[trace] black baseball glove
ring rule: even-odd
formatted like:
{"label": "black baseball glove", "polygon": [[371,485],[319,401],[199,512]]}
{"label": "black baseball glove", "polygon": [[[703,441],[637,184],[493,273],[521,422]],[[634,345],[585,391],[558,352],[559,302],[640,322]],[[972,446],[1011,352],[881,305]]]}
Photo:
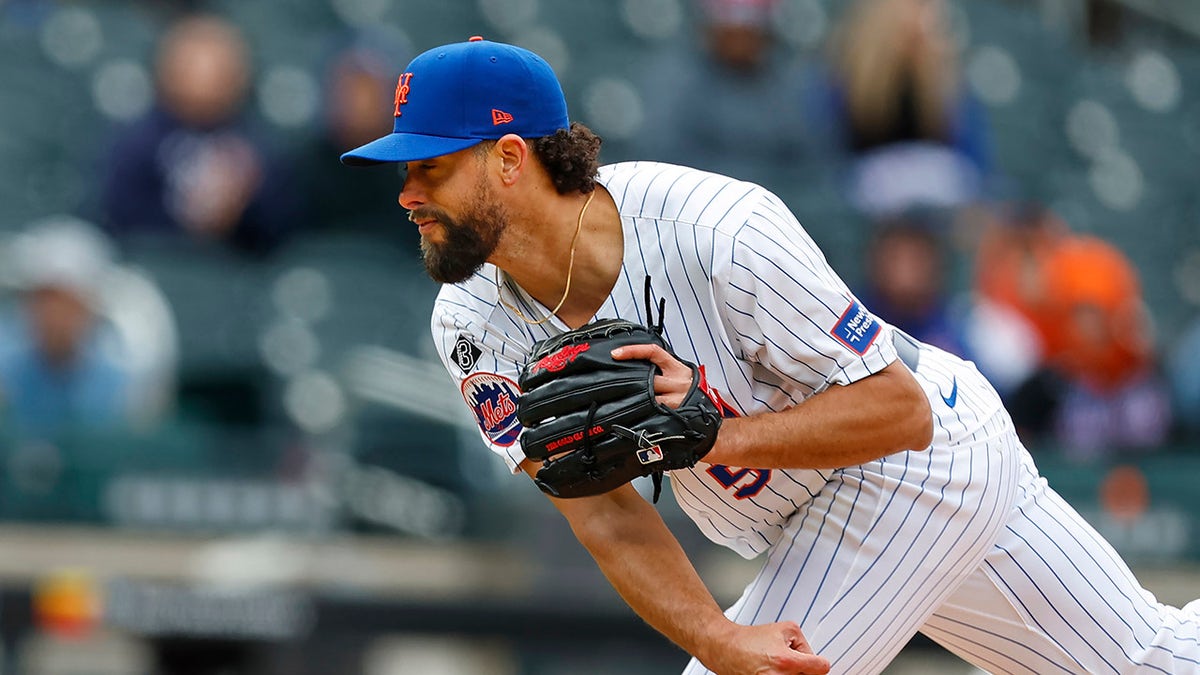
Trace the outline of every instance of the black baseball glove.
{"label": "black baseball glove", "polygon": [[545,493],[562,498],[582,497],[608,492],[640,476],[653,476],[655,502],[659,498],[663,471],[692,467],[713,447],[722,418],[713,402],[700,386],[701,376],[696,365],[680,360],[693,370],[692,385],[678,408],[671,409],[655,399],[654,378],[661,371],[649,360],[614,360],[610,352],[617,347],[638,344],[657,344],[675,356],[658,329],[619,319],[608,318],[536,343],[518,381],[522,392],[517,413],[524,430],[520,439],[526,457],[543,463],[534,480]]}

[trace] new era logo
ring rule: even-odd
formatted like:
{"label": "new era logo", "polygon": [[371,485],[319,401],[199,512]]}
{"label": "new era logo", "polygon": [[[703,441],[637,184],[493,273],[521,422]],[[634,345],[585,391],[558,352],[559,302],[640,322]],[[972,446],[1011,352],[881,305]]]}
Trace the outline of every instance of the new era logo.
{"label": "new era logo", "polygon": [[497,109],[491,109],[493,125],[495,126],[512,122],[514,119],[512,115]]}

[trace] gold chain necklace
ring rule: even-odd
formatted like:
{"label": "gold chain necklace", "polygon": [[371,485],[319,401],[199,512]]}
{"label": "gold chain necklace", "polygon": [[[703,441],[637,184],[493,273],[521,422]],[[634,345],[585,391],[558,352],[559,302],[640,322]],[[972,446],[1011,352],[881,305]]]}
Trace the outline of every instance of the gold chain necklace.
{"label": "gold chain necklace", "polygon": [[545,318],[537,320],[531,320],[524,315],[519,308],[506,302],[502,296],[503,287],[501,283],[500,268],[496,265],[496,279],[498,298],[502,305],[528,324],[533,325],[540,325],[550,320],[560,310],[569,294],[571,283],[576,246],[585,214],[595,194],[594,189],[589,195],[578,216],[576,229],[572,239],[565,287],[564,292],[558,303]]}

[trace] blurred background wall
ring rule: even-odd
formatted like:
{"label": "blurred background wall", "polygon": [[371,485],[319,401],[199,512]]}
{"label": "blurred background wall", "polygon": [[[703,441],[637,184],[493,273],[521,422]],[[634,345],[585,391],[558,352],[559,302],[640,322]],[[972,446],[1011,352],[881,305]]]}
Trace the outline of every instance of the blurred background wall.
{"label": "blurred background wall", "polygon": [[[421,50],[480,34],[542,53],[562,78],[572,115],[605,138],[601,159],[678,161],[760,182],[780,195],[875,313],[913,334],[974,359],[1001,390],[1050,482],[1108,537],[1164,602],[1184,604],[1200,590],[1200,413],[1200,76],[1200,9],[1186,0],[619,0],[587,3],[564,0],[0,0],[0,626],[0,673],[57,675],[674,673],[687,659],[622,605],[541,494],[484,450],[475,421],[440,365],[426,326],[436,287],[422,273],[415,232],[396,203],[397,167],[343,168],[337,154],[388,130],[395,76]],[[733,602],[755,566],[709,544],[666,498],[661,509],[722,603]],[[918,635],[889,673],[972,673]]]}

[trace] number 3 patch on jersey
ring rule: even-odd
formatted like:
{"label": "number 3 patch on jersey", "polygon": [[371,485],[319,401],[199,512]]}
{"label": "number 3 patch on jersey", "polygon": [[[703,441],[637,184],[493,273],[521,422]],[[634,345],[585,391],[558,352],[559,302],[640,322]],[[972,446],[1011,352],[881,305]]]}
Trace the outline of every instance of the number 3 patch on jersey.
{"label": "number 3 patch on jersey", "polygon": [[881,325],[858,301],[853,300],[830,332],[837,340],[860,356],[864,356],[880,332]]}
{"label": "number 3 patch on jersey", "polygon": [[469,373],[474,367],[482,353],[480,349],[469,339],[464,335],[459,334],[451,352],[451,360],[461,369],[464,374]]}

